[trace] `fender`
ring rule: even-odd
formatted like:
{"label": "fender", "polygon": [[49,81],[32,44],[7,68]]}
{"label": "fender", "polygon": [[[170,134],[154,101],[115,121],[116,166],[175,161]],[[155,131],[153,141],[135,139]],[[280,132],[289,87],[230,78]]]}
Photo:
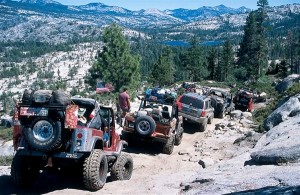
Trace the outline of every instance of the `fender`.
{"label": "fender", "polygon": [[[103,135],[95,136],[93,136],[93,132],[89,129],[84,128],[82,129],[74,129],[72,137],[73,143],[72,147],[71,152],[89,152],[96,148],[97,149],[103,149],[103,138],[102,140]],[[103,132],[98,132],[101,134],[103,134]]]}

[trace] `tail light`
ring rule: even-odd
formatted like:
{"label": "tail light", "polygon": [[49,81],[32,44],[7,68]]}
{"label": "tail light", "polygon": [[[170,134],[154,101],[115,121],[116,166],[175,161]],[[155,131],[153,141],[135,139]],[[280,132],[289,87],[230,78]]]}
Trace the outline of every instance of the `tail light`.
{"label": "tail light", "polygon": [[205,117],[206,113],[207,112],[203,110],[201,113],[201,117]]}

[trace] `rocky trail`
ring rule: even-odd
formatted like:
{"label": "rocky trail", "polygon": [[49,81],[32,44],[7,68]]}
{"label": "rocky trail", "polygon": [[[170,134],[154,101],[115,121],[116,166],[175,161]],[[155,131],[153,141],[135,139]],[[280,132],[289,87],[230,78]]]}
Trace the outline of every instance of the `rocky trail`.
{"label": "rocky trail", "polygon": [[[181,145],[175,147],[171,155],[161,154],[159,145],[140,143],[131,144],[123,151],[132,154],[134,165],[134,170],[130,180],[122,181],[111,181],[110,176],[107,178],[107,182],[102,189],[96,192],[87,191],[84,187],[80,178],[74,171],[70,173],[63,170],[47,170],[41,173],[33,187],[29,189],[20,189],[13,185],[10,179],[10,166],[0,167],[0,194],[127,194],[225,194],[229,193],[238,194],[300,194],[300,173],[299,148],[300,142],[295,138],[299,137],[300,120],[298,111],[300,107],[300,95],[293,97],[270,115],[267,120],[271,130],[267,133],[261,134],[254,131],[255,125],[252,121],[251,113],[235,111],[223,119],[214,118],[213,122],[207,126],[207,130],[201,133],[192,125],[186,126]],[[278,116],[284,120],[278,125]]]}
{"label": "rocky trail", "polygon": [[63,194],[91,194],[95,193],[114,194],[158,194],[162,192],[169,194],[177,194],[186,190],[184,182],[191,180],[196,173],[205,169],[202,167],[207,167],[231,158],[245,151],[232,143],[242,135],[235,131],[228,133],[214,130],[216,124],[228,119],[219,119],[215,118],[212,125],[210,124],[205,132],[198,132],[193,125],[187,125],[181,145],[175,147],[172,155],[161,154],[159,146],[153,147],[154,145],[138,143],[133,145],[124,150],[131,154],[134,160],[134,171],[131,179],[127,181],[115,181],[111,182],[109,177],[103,189],[97,192],[89,192],[84,189],[79,178],[71,174],[56,170],[46,171],[41,174],[39,179],[34,185],[32,189],[25,190],[16,188],[11,182],[9,177],[10,171],[10,167],[1,167],[0,185],[1,193],[7,194],[24,193]]}

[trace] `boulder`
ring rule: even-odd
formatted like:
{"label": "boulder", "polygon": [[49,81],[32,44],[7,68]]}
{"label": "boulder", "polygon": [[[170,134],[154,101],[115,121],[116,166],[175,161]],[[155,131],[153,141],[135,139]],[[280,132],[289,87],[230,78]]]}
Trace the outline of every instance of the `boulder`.
{"label": "boulder", "polygon": [[233,110],[235,111],[230,112],[230,118],[240,118],[242,114],[242,111],[238,110]]}
{"label": "boulder", "polygon": [[261,138],[257,143],[251,154],[251,158],[255,161],[261,164],[276,164],[299,161],[300,157],[300,138],[299,140],[300,133],[299,128],[300,130],[300,117],[292,117],[273,128],[264,135]]}
{"label": "boulder", "polygon": [[287,119],[288,117],[292,117],[296,115],[296,114],[300,112],[300,94],[297,95],[290,98],[284,103],[269,115],[265,120],[263,124],[263,126],[266,130],[270,130],[272,128],[276,126]]}
{"label": "boulder", "polygon": [[243,119],[242,119],[239,121],[240,125],[241,123],[243,127],[247,128],[251,128],[252,126],[253,124],[254,126],[254,122],[245,118]]}
{"label": "boulder", "polygon": [[244,112],[243,111],[242,116],[249,120],[252,120],[252,113],[248,112]]}
{"label": "boulder", "polygon": [[13,141],[11,140],[12,141],[5,142],[0,145],[0,156],[12,156],[14,153]]}
{"label": "boulder", "polygon": [[290,75],[283,80],[278,84],[276,85],[275,89],[280,93],[284,92],[285,91],[293,85],[293,83],[298,82],[300,81],[300,75],[296,74],[291,74],[293,75]]}

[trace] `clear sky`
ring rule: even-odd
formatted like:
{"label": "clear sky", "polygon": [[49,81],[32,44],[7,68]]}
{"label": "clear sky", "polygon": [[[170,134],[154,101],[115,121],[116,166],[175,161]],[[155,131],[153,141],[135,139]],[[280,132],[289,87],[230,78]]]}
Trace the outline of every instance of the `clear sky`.
{"label": "clear sky", "polygon": [[[182,8],[191,9],[196,9],[203,6],[215,6],[223,4],[228,7],[237,8],[243,6],[248,7],[246,8],[256,9],[257,0],[74,0],[54,0],[61,3],[65,5],[85,5],[85,4],[98,2],[106,4],[106,5],[122,7],[131,10],[138,10],[143,9],[156,8],[161,10],[170,9]],[[300,0],[269,0],[269,6],[276,6],[286,4],[300,3]]]}

